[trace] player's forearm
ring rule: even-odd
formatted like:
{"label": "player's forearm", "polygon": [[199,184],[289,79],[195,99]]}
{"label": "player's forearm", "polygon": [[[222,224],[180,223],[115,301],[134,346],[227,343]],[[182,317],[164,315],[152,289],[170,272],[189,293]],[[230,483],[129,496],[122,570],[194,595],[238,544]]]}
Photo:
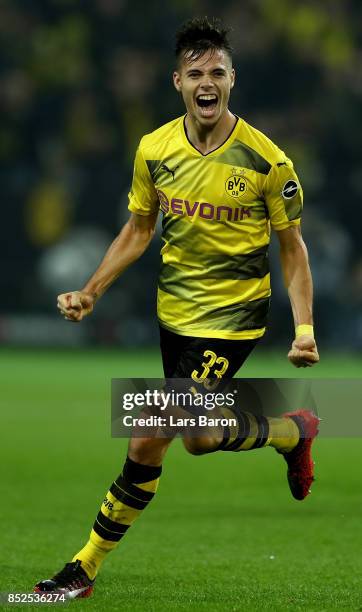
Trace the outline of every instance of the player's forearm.
{"label": "player's forearm", "polygon": [[91,294],[96,299],[100,298],[111,284],[123,273],[125,269],[139,258],[144,252],[148,246],[154,234],[154,229],[138,229],[131,220],[125,224],[120,233],[113,242],[106,253],[100,265],[94,274],[81,291]]}
{"label": "player's forearm", "polygon": [[281,247],[280,253],[281,257],[281,262],[285,285],[287,289],[292,309],[295,327],[301,324],[308,324],[313,325],[313,314],[312,310],[313,304],[313,286],[311,273],[308,258],[308,253],[304,242],[301,237],[292,247]]}

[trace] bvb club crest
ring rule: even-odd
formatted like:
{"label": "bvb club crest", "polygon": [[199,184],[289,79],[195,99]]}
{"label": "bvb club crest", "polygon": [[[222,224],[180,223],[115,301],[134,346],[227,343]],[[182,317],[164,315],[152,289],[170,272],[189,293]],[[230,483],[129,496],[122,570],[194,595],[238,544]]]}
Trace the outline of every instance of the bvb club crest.
{"label": "bvb club crest", "polygon": [[226,180],[225,185],[225,189],[228,194],[229,195],[235,198],[238,198],[244,194],[247,190],[247,183],[246,179],[244,175],[244,170],[242,169],[232,168],[232,175]]}

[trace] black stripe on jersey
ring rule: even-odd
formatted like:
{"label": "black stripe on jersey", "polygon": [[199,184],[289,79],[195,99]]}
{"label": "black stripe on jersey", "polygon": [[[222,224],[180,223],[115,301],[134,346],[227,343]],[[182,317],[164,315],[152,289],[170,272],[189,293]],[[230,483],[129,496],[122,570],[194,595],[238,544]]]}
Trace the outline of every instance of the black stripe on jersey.
{"label": "black stripe on jersey", "polygon": [[[222,254],[197,254],[197,261],[199,268],[195,269],[195,278],[202,280],[203,278],[229,280],[248,280],[256,278],[260,279],[265,277],[269,272],[268,245],[265,245],[250,253],[231,256],[227,256]],[[167,277],[170,277],[177,282],[180,277],[184,276],[184,271],[168,264],[162,264],[160,275],[164,282],[167,282]]]}
{"label": "black stripe on jersey", "polygon": [[253,170],[264,175],[268,175],[272,165],[256,151],[244,143],[236,139],[228,149],[212,160],[219,162]]}
{"label": "black stripe on jersey", "polygon": [[115,498],[119,501],[135,509],[142,510],[148,505],[148,502],[141,501],[123,491],[115,482],[110,486],[110,491]]}
{"label": "black stripe on jersey", "polygon": [[303,207],[301,195],[299,190],[297,194],[290,200],[286,201],[284,200],[285,211],[289,221],[297,219],[301,217]]}
{"label": "black stripe on jersey", "polygon": [[[217,323],[217,329],[222,329],[225,331],[238,331],[260,329],[266,327],[270,301],[270,297],[258,299],[246,302],[242,302],[222,307],[214,308],[210,307],[203,320],[203,328],[213,330]],[[162,273],[159,278],[158,285],[161,290],[185,301],[191,301],[192,295],[187,283],[176,282],[170,278],[165,282]]]}
{"label": "black stripe on jersey", "polygon": [[242,330],[247,329],[249,330],[262,328],[266,326],[270,300],[268,297],[260,299],[244,302],[210,310],[208,316],[215,325],[216,320],[222,324],[224,330]]}
{"label": "black stripe on jersey", "polygon": [[154,183],[156,182],[157,176],[160,170],[163,163],[162,160],[146,160],[146,163],[151,176]]}
{"label": "black stripe on jersey", "polygon": [[165,164],[165,160],[146,160],[147,166],[154,184],[158,183],[169,182],[175,180],[176,172],[180,166],[175,159],[171,161],[169,166]]}

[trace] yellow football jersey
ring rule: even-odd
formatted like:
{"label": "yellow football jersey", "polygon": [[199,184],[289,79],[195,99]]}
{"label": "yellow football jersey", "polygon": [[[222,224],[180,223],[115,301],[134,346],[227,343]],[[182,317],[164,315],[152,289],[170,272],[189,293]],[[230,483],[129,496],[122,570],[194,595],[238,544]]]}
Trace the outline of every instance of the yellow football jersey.
{"label": "yellow football jersey", "polygon": [[262,336],[265,331],[270,295],[270,277],[268,263],[268,247],[270,240],[270,227],[281,230],[300,223],[302,204],[302,190],[291,161],[285,155],[271,140],[240,118],[236,118],[235,127],[225,142],[215,150],[205,155],[198,151],[188,140],[185,128],[185,117],[180,117],[142,138],[136,154],[132,186],[129,196],[129,209],[136,214],[148,215],[160,209],[163,214],[162,246],[158,293],[158,317],[162,326],[178,334],[190,336],[231,339],[256,338]]}

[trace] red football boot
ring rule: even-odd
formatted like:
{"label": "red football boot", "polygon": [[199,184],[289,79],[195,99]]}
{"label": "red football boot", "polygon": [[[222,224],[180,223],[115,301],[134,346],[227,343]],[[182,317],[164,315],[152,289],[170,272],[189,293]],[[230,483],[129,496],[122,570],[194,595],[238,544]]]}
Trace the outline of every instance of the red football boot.
{"label": "red football boot", "polygon": [[308,410],[297,410],[297,411],[285,413],[281,416],[293,419],[296,423],[300,432],[300,439],[297,445],[292,451],[281,453],[288,465],[287,477],[291,492],[294,498],[298,500],[302,500],[311,492],[310,488],[314,480],[314,464],[311,454],[311,447],[313,442],[319,431],[318,426],[320,419],[312,412]]}

